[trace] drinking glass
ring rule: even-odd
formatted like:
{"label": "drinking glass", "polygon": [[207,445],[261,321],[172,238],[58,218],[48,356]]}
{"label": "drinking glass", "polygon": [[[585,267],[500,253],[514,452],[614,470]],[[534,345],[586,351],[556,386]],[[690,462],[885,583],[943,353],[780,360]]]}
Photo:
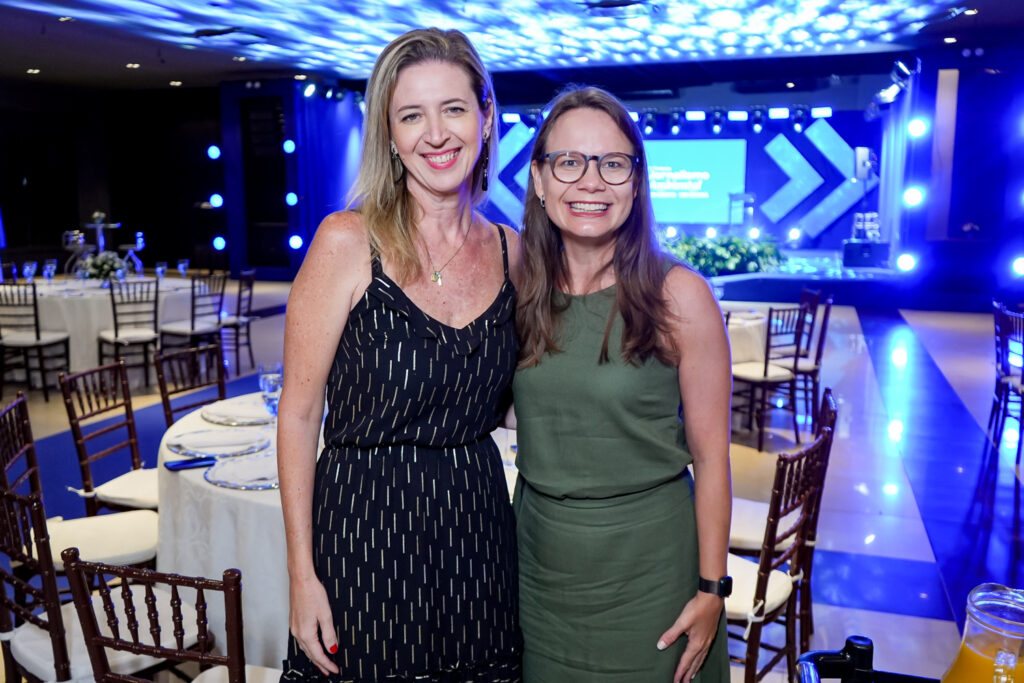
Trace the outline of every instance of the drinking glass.
{"label": "drinking glass", "polygon": [[115,277],[120,284],[125,282],[126,273],[124,268],[119,268],[115,270]]}
{"label": "drinking glass", "polygon": [[282,387],[283,377],[282,363],[278,362],[269,364],[260,363],[258,369],[258,374],[259,386],[265,406],[270,414],[276,416],[278,404]]}
{"label": "drinking glass", "polygon": [[42,273],[48,284],[52,284],[53,279],[56,275],[58,263],[56,259],[47,259],[44,263]]}
{"label": "drinking glass", "polygon": [[177,269],[181,276],[183,278],[187,277],[187,273],[189,268],[189,259],[180,259],[177,263]]}
{"label": "drinking glass", "polygon": [[168,265],[167,262],[157,262],[155,265],[155,273],[158,280],[162,280],[167,270]]}
{"label": "drinking glass", "polygon": [[31,283],[37,270],[38,266],[37,261],[28,261],[23,264],[22,274],[27,283]]}

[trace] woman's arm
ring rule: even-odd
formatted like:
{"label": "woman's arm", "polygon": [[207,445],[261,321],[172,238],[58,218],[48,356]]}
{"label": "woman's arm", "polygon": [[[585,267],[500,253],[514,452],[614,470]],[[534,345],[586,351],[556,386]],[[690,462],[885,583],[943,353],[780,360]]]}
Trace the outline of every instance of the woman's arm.
{"label": "woman's arm", "polygon": [[[700,576],[715,582],[726,574],[731,508],[731,482],[729,452],[730,433],[731,365],[729,346],[720,309],[706,281],[698,273],[676,266],[667,275],[665,283],[672,338],[679,353],[679,384],[687,443],[693,459],[696,519],[700,560]],[[699,592],[686,606],[674,625],[662,636],[661,643],[669,644],[685,632],[689,641],[673,680],[688,683],[700,669],[716,634],[724,599],[707,593]]]}
{"label": "woman's arm", "polygon": [[323,650],[336,651],[337,646],[334,626],[326,593],[314,571],[312,549],[312,501],[318,437],[322,421],[326,382],[335,353],[350,310],[370,279],[368,242],[359,217],[351,212],[329,215],[318,229],[290,291],[285,322],[284,353],[284,383],[278,411],[277,441],[278,467],[287,546],[287,563],[290,580],[290,629],[309,658],[323,672],[339,672]]}

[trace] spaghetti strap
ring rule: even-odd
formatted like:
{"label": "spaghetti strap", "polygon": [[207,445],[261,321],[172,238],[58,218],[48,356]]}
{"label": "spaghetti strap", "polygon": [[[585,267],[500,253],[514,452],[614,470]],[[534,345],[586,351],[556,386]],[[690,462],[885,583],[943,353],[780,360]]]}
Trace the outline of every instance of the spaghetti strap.
{"label": "spaghetti strap", "polygon": [[501,224],[496,224],[498,228],[498,231],[501,243],[502,250],[503,266],[504,276],[506,280],[509,278],[509,266],[507,244],[506,238],[504,233],[505,229],[505,226]]}

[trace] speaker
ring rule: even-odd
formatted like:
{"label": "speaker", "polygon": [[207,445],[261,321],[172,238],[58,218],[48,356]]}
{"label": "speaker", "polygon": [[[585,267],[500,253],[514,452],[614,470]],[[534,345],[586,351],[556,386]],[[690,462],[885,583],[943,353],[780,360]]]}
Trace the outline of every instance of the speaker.
{"label": "speaker", "polygon": [[843,241],[843,267],[873,267],[884,268],[889,266],[890,243],[886,242],[880,242],[852,239]]}

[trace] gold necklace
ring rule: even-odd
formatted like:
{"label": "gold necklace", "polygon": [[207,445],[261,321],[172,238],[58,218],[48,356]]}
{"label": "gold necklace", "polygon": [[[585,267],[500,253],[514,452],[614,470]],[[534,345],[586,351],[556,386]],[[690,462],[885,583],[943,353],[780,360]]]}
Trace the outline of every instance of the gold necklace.
{"label": "gold necklace", "polygon": [[436,282],[439,287],[442,285],[442,272],[452,261],[458,254],[468,240],[468,236],[472,228],[472,222],[464,235],[462,242],[448,260],[439,268],[435,268],[433,260],[426,239],[422,240],[427,253],[431,269],[431,281]]}

